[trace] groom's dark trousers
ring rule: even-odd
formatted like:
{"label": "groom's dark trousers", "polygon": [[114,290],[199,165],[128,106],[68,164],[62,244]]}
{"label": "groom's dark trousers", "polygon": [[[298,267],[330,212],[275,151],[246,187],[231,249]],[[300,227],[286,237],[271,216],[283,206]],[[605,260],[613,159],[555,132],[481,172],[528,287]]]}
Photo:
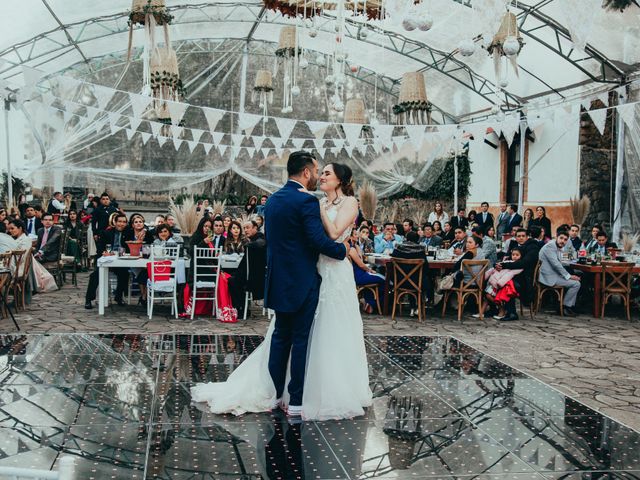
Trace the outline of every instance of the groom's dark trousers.
{"label": "groom's dark trousers", "polygon": [[289,405],[301,406],[303,393],[308,339],[318,301],[320,278],[317,272],[317,261],[320,253],[342,261],[346,255],[346,248],[327,237],[322,225],[318,200],[308,193],[299,191],[302,185],[290,180],[285,186],[270,197],[265,208],[265,224],[267,247],[267,270],[265,286],[265,306],[277,314],[270,348],[269,371],[273,380],[278,398],[283,395],[289,358],[291,362],[291,377],[288,389],[290,396]]}

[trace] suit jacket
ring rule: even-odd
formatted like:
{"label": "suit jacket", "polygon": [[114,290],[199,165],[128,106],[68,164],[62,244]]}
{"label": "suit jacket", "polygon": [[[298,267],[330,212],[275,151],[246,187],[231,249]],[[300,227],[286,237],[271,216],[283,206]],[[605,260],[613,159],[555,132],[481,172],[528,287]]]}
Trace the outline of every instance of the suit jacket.
{"label": "suit jacket", "polygon": [[519,287],[518,292],[523,296],[523,300],[530,300],[533,288],[534,275],[539,256],[540,246],[539,242],[530,238],[520,247],[524,252],[521,260],[514,262],[508,262],[502,263],[503,268],[508,269],[521,269],[524,271],[514,278]]}
{"label": "suit jacket", "polygon": [[541,264],[539,278],[540,283],[549,286],[553,286],[562,280],[567,280],[571,277],[569,273],[564,267],[561,261],[562,249],[558,248],[554,239],[542,247],[539,252],[539,257]]}
{"label": "suit jacket", "polygon": [[41,220],[36,217],[33,217],[33,230],[29,232],[29,219],[25,218],[25,232],[28,236],[30,234],[37,235],[38,231],[43,227]]}
{"label": "suit jacket", "polygon": [[466,230],[469,224],[468,219],[464,217],[463,216],[461,220],[458,216],[454,216],[450,218],[450,223],[452,227],[452,231],[459,227]]}
{"label": "suit jacket", "polygon": [[501,212],[498,216],[497,222],[496,233],[500,240],[502,235],[509,232],[509,222],[510,218],[508,213],[507,211]]}
{"label": "suit jacket", "polygon": [[[426,283],[429,271],[428,262],[424,246],[410,242],[405,242],[395,248],[391,254],[391,257],[403,259],[419,259],[425,262],[423,269],[423,281],[422,285],[423,291],[426,291],[427,284]],[[406,273],[410,272],[415,266],[400,266],[401,269]],[[418,278],[415,274],[411,276],[411,280],[417,284],[418,284]],[[405,283],[402,288],[410,288],[410,284]],[[387,268],[391,268],[390,264]]]}
{"label": "suit jacket", "polygon": [[104,205],[100,205],[92,212],[92,230],[95,236],[97,233],[98,235],[109,227],[109,219],[112,213],[117,212],[117,208],[112,204],[107,207],[102,206]]}
{"label": "suit jacket", "polygon": [[546,217],[539,218],[541,219],[536,218],[532,219],[529,223],[529,227],[534,226],[538,226],[544,229],[545,235],[545,237],[550,238],[554,237],[553,236],[551,230],[551,221]]}
{"label": "suit jacket", "polygon": [[62,234],[62,232],[60,228],[56,226],[52,226],[49,232],[46,244],[42,247],[42,240],[46,229],[42,228],[38,231],[38,237],[36,246],[37,250],[42,251],[42,262],[54,262],[59,260],[60,254],[60,245]]}
{"label": "suit jacket", "polygon": [[[587,250],[587,253],[590,255],[598,252],[599,248],[597,241],[595,243],[591,244]],[[617,243],[607,242],[605,246],[605,250],[604,254],[607,254],[606,249],[611,248],[617,248]]]}
{"label": "suit jacket", "polygon": [[297,312],[311,291],[319,286],[320,278],[317,271],[319,253],[340,260],[346,257],[347,251],[344,245],[332,241],[325,233],[320,216],[320,206],[318,200],[311,194],[299,191],[301,185],[290,179],[283,187],[269,198],[265,208],[265,223],[267,246],[267,270],[265,288],[265,305],[277,312]]}
{"label": "suit jacket", "polygon": [[259,300],[264,298],[265,281],[267,260],[266,253],[266,241],[263,234],[258,233],[244,247],[245,253],[238,267],[237,274],[233,277],[238,279],[243,288],[252,293],[253,300]]}
{"label": "suit jacket", "polygon": [[514,226],[521,226],[522,224],[523,219],[521,215],[517,213],[512,217],[514,218],[508,217],[507,231],[504,233],[508,233],[511,231]]}
{"label": "suit jacket", "polygon": [[425,237],[424,237],[420,240],[420,244],[426,247],[435,247],[437,248],[441,246],[443,241],[441,237],[437,235],[431,235],[433,236],[429,240]]}
{"label": "suit jacket", "polygon": [[483,213],[479,212],[476,216],[475,220],[479,227],[482,227],[486,231],[489,227],[494,226],[494,218],[492,214],[488,212],[487,211],[487,216],[486,220],[483,220]]}
{"label": "suit jacket", "polygon": [[102,256],[103,252],[107,250],[107,245],[111,245],[111,250],[116,251],[118,247],[127,248],[125,241],[126,241],[126,230],[120,232],[120,245],[118,246],[116,241],[117,239],[117,230],[113,228],[109,228],[103,231],[102,231],[96,243],[96,248],[97,258],[100,258]]}

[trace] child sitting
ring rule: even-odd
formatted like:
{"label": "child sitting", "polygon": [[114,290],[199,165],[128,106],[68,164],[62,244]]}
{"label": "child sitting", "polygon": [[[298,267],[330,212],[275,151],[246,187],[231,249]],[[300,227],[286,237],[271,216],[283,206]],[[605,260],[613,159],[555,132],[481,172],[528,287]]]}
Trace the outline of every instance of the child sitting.
{"label": "child sitting", "polygon": [[[510,300],[518,296],[513,280],[513,278],[523,272],[522,268],[513,270],[505,269],[499,271],[493,268],[486,271],[485,276],[486,285],[485,294],[487,301],[484,306],[484,310],[485,314],[489,311],[495,312],[497,306],[498,311],[497,317],[503,317],[507,314],[504,309],[505,304]],[[519,261],[522,257],[522,250],[518,247],[514,247],[511,252],[511,262]],[[479,314],[473,316],[478,319]]]}

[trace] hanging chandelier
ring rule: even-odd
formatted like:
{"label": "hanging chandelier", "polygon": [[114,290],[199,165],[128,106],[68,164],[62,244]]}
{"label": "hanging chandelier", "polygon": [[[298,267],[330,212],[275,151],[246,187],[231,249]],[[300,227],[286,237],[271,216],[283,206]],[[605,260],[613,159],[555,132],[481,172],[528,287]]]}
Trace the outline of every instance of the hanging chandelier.
{"label": "hanging chandelier", "polygon": [[431,123],[431,104],[427,98],[424,76],[422,72],[407,72],[402,77],[398,104],[393,106],[393,112],[396,116],[397,123],[403,125],[427,125]]}
{"label": "hanging chandelier", "polygon": [[151,72],[150,79],[151,96],[153,97],[153,105],[160,123],[171,124],[171,117],[167,105],[167,101],[178,102],[184,96],[185,92],[180,76],[176,53],[174,49],[169,47],[155,48],[151,57],[150,68]]}
{"label": "hanging chandelier", "polygon": [[265,7],[271,10],[279,12],[284,16],[310,18],[320,15],[325,11],[337,11],[342,3],[347,10],[353,11],[356,14],[365,15],[369,19],[380,19],[384,18],[384,0],[349,0],[346,2],[339,0],[309,1],[305,0],[262,0]]}
{"label": "hanging chandelier", "polygon": [[[508,84],[508,62],[512,65],[515,75],[518,76],[518,72],[517,57],[523,47],[524,43],[517,26],[517,19],[515,14],[507,11],[502,18],[499,30],[494,36],[491,42],[487,48],[488,53],[493,56],[496,80],[501,88],[505,88]],[[505,64],[503,76],[503,60]]]}
{"label": "hanging chandelier", "polygon": [[300,88],[297,84],[297,77],[299,66],[299,60],[301,52],[299,45],[299,38],[297,26],[284,26],[280,32],[278,48],[275,52],[276,58],[274,65],[274,76],[277,75],[279,64],[282,64],[283,76],[283,102],[282,113],[289,113],[293,112],[293,98],[300,95]]}
{"label": "hanging chandelier", "polygon": [[273,98],[272,73],[268,70],[258,70],[253,88],[252,99],[254,103],[258,100],[260,108],[263,110],[263,115],[265,118],[268,114],[268,104],[272,104]]}

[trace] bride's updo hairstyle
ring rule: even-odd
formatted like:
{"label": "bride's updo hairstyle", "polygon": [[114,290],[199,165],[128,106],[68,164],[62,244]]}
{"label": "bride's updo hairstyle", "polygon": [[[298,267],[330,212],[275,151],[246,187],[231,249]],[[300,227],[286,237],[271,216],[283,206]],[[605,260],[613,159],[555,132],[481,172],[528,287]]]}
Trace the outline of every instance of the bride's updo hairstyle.
{"label": "bride's updo hairstyle", "polygon": [[340,182],[340,186],[344,195],[347,196],[355,196],[354,189],[352,171],[350,167],[344,164],[336,163],[331,163],[332,168],[333,166],[334,173]]}

